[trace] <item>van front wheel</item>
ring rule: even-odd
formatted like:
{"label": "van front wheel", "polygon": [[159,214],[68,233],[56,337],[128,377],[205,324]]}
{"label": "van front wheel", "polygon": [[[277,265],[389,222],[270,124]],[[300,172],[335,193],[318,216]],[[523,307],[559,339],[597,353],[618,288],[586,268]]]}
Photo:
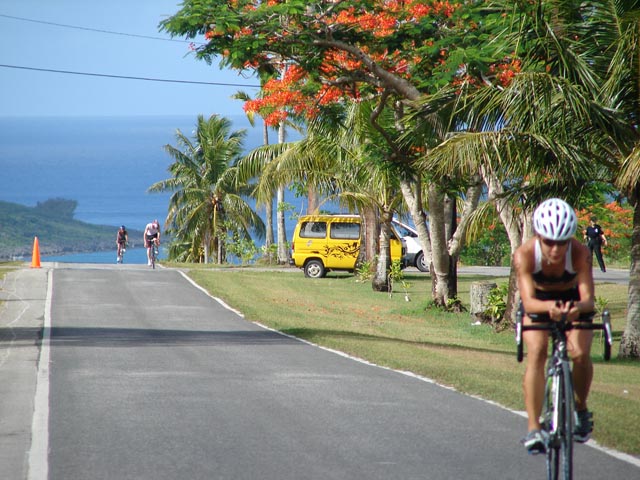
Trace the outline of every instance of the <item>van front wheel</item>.
{"label": "van front wheel", "polygon": [[312,259],[307,262],[304,268],[304,272],[306,277],[313,278],[320,278],[324,277],[326,272],[323,263],[319,260]]}

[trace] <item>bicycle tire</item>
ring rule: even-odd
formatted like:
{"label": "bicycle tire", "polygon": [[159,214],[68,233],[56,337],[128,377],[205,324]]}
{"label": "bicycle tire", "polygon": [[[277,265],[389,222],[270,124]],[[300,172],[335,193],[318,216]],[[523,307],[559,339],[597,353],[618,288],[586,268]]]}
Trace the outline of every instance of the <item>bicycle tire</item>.
{"label": "bicycle tire", "polygon": [[568,363],[562,363],[558,371],[559,379],[558,383],[557,406],[557,440],[555,446],[555,479],[572,480],[573,468],[573,440],[574,418],[574,409],[572,376],[570,367]]}
{"label": "bicycle tire", "polygon": [[523,360],[524,356],[524,349],[522,333],[522,329],[523,325],[522,320],[522,313],[519,311],[517,311],[516,316],[515,333],[515,337],[517,349],[517,360],[520,364]]}
{"label": "bicycle tire", "polygon": [[548,376],[545,389],[543,426],[549,434],[546,463],[547,471],[547,479],[552,480],[572,480],[573,468],[573,448],[574,410],[572,377],[569,363],[563,363],[554,369],[553,373]]}
{"label": "bicycle tire", "polygon": [[611,357],[612,331],[611,327],[610,314],[608,310],[604,310],[602,314],[603,334],[603,356],[605,361],[609,361]]}
{"label": "bicycle tire", "polygon": [[542,427],[548,434],[546,457],[546,462],[547,476],[548,480],[558,480],[559,464],[559,431],[557,427],[557,423],[558,411],[556,407],[559,397],[559,390],[557,386],[559,382],[559,377],[555,372],[555,367],[549,367],[549,372],[546,378],[543,408],[543,412]]}

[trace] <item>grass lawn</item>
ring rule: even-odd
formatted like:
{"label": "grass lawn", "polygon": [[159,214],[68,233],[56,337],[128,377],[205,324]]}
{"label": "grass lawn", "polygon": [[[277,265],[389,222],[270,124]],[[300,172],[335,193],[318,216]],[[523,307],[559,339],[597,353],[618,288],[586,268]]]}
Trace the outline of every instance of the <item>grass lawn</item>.
{"label": "grass lawn", "polygon": [[[428,274],[405,272],[405,281],[409,283],[410,301],[406,301],[404,292],[399,291],[393,294],[374,292],[369,282],[361,283],[352,275],[330,274],[325,279],[307,279],[300,270],[288,269],[266,271],[251,267],[218,269],[188,267],[188,274],[201,286],[244,314],[247,320],[258,322],[275,329],[394,369],[410,371],[469,394],[477,395],[516,410],[524,410],[521,383],[525,365],[516,361],[513,331],[495,333],[489,325],[473,325],[469,313],[446,313],[429,308],[431,280]],[[595,373],[589,404],[594,413],[595,427],[593,438],[601,444],[633,455],[640,455],[640,431],[636,427],[640,422],[640,362],[622,361],[617,358],[620,337],[626,321],[627,286],[597,283],[596,295],[607,300],[611,311],[615,338],[611,362],[603,362],[600,333],[596,333],[593,350]],[[468,309],[470,284],[475,281],[488,280],[503,284],[507,279],[482,276],[460,275],[458,287],[461,301]],[[523,434],[527,423],[522,419]]]}

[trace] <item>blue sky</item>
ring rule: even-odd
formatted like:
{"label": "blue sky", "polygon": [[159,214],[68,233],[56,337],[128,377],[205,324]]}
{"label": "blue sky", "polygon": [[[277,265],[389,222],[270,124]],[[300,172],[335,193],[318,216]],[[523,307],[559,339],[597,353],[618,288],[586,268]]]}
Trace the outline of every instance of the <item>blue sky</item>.
{"label": "blue sky", "polygon": [[[244,115],[241,102],[229,97],[240,89],[254,96],[258,81],[198,60],[189,51],[188,42],[168,41],[169,35],[158,31],[158,23],[179,10],[179,0],[113,0],[105,1],[69,0],[5,0],[0,3],[0,65],[120,76],[200,82],[236,84],[229,86],[171,83],[55,73],[15,68],[0,67],[0,116],[86,116],[151,115],[206,115],[217,114],[225,116]],[[134,35],[157,37],[167,40],[141,38]],[[126,34],[120,35],[92,30],[101,30]],[[58,25],[66,25],[83,28],[71,28]]]}

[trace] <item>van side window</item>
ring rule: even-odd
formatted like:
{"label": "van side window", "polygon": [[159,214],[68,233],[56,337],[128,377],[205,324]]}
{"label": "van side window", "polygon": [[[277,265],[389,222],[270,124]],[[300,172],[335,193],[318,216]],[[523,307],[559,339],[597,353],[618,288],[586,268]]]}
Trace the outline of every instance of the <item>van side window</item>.
{"label": "van side window", "polygon": [[332,222],[331,226],[331,230],[330,237],[333,239],[339,239],[358,240],[360,237],[360,224],[351,222],[350,223]]}
{"label": "van side window", "polygon": [[302,238],[325,238],[326,236],[327,227],[326,222],[316,222],[311,221],[307,222],[303,222],[300,229],[299,236]]}

